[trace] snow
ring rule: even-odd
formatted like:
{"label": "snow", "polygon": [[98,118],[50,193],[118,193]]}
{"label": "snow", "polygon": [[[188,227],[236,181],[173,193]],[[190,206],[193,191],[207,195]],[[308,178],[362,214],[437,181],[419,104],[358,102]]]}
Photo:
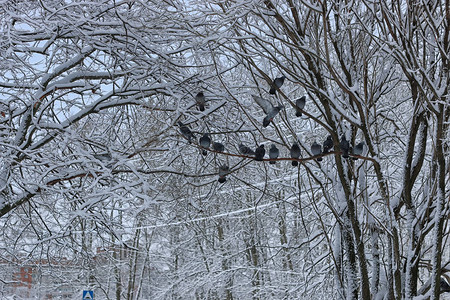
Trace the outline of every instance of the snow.
{"label": "snow", "polygon": [[[440,260],[448,266],[449,252],[445,244],[442,254],[437,246],[448,241],[449,225],[443,221],[448,213],[448,191],[440,185],[437,142],[448,143],[448,134],[437,137],[439,109],[448,109],[448,82],[443,64],[443,41],[437,38],[445,28],[439,2],[435,11],[418,2],[414,7],[402,2],[395,13],[382,2],[346,4],[334,0],[322,6],[305,2],[292,7],[288,1],[255,1],[213,2],[195,0],[186,2],[137,1],[69,2],[9,1],[2,6],[2,48],[0,64],[0,189],[0,271],[0,293],[9,296],[14,273],[22,267],[40,269],[32,288],[57,290],[66,281],[76,298],[84,286],[94,286],[100,298],[153,299],[173,298],[200,299],[289,299],[353,298],[354,291],[361,291],[363,274],[375,299],[386,299],[393,279],[410,296],[411,264],[420,261],[418,284],[430,281]],[[352,144],[364,140],[368,146],[361,159],[343,159],[336,148],[319,163],[310,157],[311,140],[323,141],[328,134],[345,135]],[[275,166],[240,155],[237,148],[240,141],[252,146],[276,144],[282,153]],[[281,103],[286,106],[268,127],[261,127],[261,112],[250,97],[257,94],[272,103]],[[197,140],[204,132],[225,145],[225,152],[200,154]],[[297,139],[302,150],[302,161],[296,169],[290,165],[289,146]],[[423,113],[427,125],[420,127],[411,152],[407,140],[415,131],[412,120]],[[291,104],[301,95],[309,98],[302,118],[296,118]],[[191,144],[181,137],[176,121],[186,122],[196,137]],[[267,94],[273,79],[284,74],[287,79],[276,95]],[[198,111],[194,96],[201,89],[207,98],[205,112]],[[231,166],[225,184],[217,182],[219,165]],[[443,158],[444,183],[448,182],[447,152]],[[404,203],[404,191],[410,185],[411,203]],[[70,267],[62,268],[61,261],[70,262]],[[357,253],[352,264],[349,253]],[[443,224],[442,235],[436,224]],[[73,277],[65,272],[77,271]],[[413,299],[425,299],[428,294]]]}

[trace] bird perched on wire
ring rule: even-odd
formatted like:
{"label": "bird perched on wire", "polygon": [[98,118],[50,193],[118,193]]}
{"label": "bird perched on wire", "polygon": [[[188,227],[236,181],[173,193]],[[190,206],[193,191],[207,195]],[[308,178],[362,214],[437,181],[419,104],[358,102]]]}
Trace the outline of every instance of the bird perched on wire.
{"label": "bird perched on wire", "polygon": [[295,104],[296,106],[296,115],[297,117],[301,117],[302,116],[302,112],[305,106],[306,102],[306,96],[302,96],[301,98],[297,99]]}
{"label": "bird perched on wire", "polygon": [[260,145],[260,146],[256,148],[255,153],[255,160],[258,161],[263,161],[263,159],[265,155],[265,150],[264,145]]}
{"label": "bird perched on wire", "polygon": [[226,176],[229,172],[229,166],[225,165],[221,165],[220,167],[219,165],[219,172],[218,170],[219,180],[218,178],[219,183],[224,183],[226,180]]}
{"label": "bird perched on wire", "polygon": [[253,155],[251,156],[255,155],[255,152],[249,148],[250,147],[243,145],[242,143],[238,145],[239,149],[239,150],[241,154],[246,155]]}
{"label": "bird perched on wire", "polygon": [[195,97],[196,103],[199,108],[200,111],[204,111],[205,109],[206,100],[205,99],[204,93],[201,91],[200,93],[199,91]]}
{"label": "bird perched on wire", "polygon": [[270,164],[274,164],[277,162],[275,161],[274,160],[278,158],[279,154],[279,150],[276,146],[275,144],[272,144],[270,149],[269,150],[269,157],[272,161],[270,161]]}
{"label": "bird perched on wire", "polygon": [[178,121],[178,124],[180,128],[180,131],[184,137],[188,140],[189,143],[191,143],[191,141],[194,137],[194,135],[189,128],[180,121]]}
{"label": "bird perched on wire", "polygon": [[274,79],[271,85],[271,87],[269,91],[270,94],[275,94],[278,89],[282,86],[286,77],[286,76],[283,75],[283,76]]}
{"label": "bird perched on wire", "polygon": [[[298,159],[300,157],[301,153],[300,147],[299,146],[297,142],[295,142],[292,146],[290,150],[291,158],[293,158]],[[292,166],[298,166],[298,161],[294,160],[292,162]]]}
{"label": "bird perched on wire", "polygon": [[272,105],[272,103],[268,100],[258,96],[252,95],[252,96],[255,101],[263,110],[266,114],[266,116],[263,120],[263,127],[267,127],[273,120],[273,119],[280,111],[280,110],[285,107],[280,104],[277,106]]}
{"label": "bird perched on wire", "polygon": [[[311,152],[314,156],[322,154],[322,149],[321,145],[319,145],[315,140],[314,142],[311,146]],[[317,160],[318,162],[322,161],[322,157],[318,157]]]}
{"label": "bird perched on wire", "polygon": [[205,149],[209,149],[211,142],[211,140],[208,133],[204,133],[204,134],[201,138],[200,136],[199,143],[202,148],[203,148],[202,153],[205,157],[207,154],[207,150]]}

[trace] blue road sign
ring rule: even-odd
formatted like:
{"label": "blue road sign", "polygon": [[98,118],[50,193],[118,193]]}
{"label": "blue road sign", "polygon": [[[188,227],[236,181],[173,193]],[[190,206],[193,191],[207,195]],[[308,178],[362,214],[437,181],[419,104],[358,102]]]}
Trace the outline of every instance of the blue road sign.
{"label": "blue road sign", "polygon": [[83,292],[83,296],[82,300],[93,300],[94,298],[94,293],[95,292],[91,291],[84,290]]}

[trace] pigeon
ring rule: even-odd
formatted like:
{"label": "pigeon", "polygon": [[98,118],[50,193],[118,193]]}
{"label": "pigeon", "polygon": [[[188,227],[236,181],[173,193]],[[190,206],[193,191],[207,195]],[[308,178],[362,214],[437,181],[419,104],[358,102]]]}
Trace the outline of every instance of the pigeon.
{"label": "pigeon", "polygon": [[247,155],[255,155],[255,152],[248,147],[244,145],[242,144],[243,143],[239,144],[239,151],[242,153],[240,154]]}
{"label": "pigeon", "polygon": [[196,103],[198,106],[200,111],[204,111],[205,110],[205,106],[206,102],[205,97],[203,93],[204,92],[199,92],[195,97]]}
{"label": "pigeon", "polygon": [[256,148],[255,153],[255,160],[258,161],[263,161],[264,156],[265,154],[265,150],[264,145],[260,145],[260,146]]}
{"label": "pigeon", "polygon": [[301,98],[297,99],[295,103],[296,105],[296,115],[297,117],[301,117],[302,115],[302,110],[304,109],[306,100],[306,96],[302,96]]}
{"label": "pigeon", "polygon": [[219,172],[218,173],[219,177],[218,181],[220,182],[218,183],[224,183],[226,181],[226,177],[225,177],[229,172],[229,166],[225,165],[221,165],[219,168]]}
{"label": "pigeon", "polygon": [[[311,151],[314,156],[322,154],[322,149],[321,145],[319,145],[315,140],[314,142],[311,146]],[[322,157],[320,157],[318,158],[317,159],[318,162],[322,161]]]}
{"label": "pigeon", "polygon": [[[272,144],[270,149],[269,150],[269,158],[272,159],[277,159],[279,155],[279,149],[274,145],[276,144]],[[277,162],[275,161],[270,161],[270,164],[274,164]]]}
{"label": "pigeon", "polygon": [[224,150],[224,146],[223,144],[218,142],[214,142],[213,145],[213,149],[218,152],[223,152]]}
{"label": "pigeon", "polygon": [[108,152],[104,152],[93,154],[93,157],[103,163],[107,168],[111,168],[118,160],[113,158],[113,157],[110,151],[106,151]]}
{"label": "pigeon", "polygon": [[[298,143],[295,142],[292,146],[290,150],[291,158],[299,159],[298,158],[300,157],[301,153],[301,151],[299,147]],[[298,166],[298,161],[293,160],[292,162],[292,166]]]}
{"label": "pigeon", "polygon": [[263,120],[263,127],[267,127],[273,119],[279,112],[279,111],[285,107],[280,104],[277,106],[273,106],[271,102],[263,98],[253,95],[252,96],[253,98],[256,102],[263,110],[266,114],[266,116]]}
{"label": "pigeon", "polygon": [[194,136],[190,129],[180,121],[178,121],[178,125],[180,126],[180,131],[184,137],[188,140],[189,143],[191,143],[191,139],[195,137]]}
{"label": "pigeon", "polygon": [[349,151],[350,147],[349,143],[346,139],[345,135],[342,135],[340,143],[340,148],[342,152],[342,156],[345,158],[348,158],[349,156]]}
{"label": "pigeon", "polygon": [[440,293],[445,293],[450,292],[450,286],[449,284],[443,276],[441,276],[440,281]]}
{"label": "pigeon", "polygon": [[112,160],[112,156],[110,152],[105,152],[101,153],[93,154],[93,156],[94,158],[103,162],[111,161]]}
{"label": "pigeon", "polygon": [[269,93],[272,94],[272,95],[276,93],[276,89],[277,91],[283,84],[286,77],[286,76],[282,75],[284,76],[278,77],[280,78],[275,78],[271,86]]}
{"label": "pigeon", "polygon": [[[362,154],[363,152],[365,143],[364,142],[360,142],[360,143],[356,145],[353,149],[353,153],[354,155],[358,155],[358,156]],[[356,160],[359,158],[353,157],[354,160]]]}
{"label": "pigeon", "polygon": [[208,134],[209,133],[204,133],[204,135],[199,139],[199,143],[202,148],[203,148],[202,153],[205,157],[207,154],[206,148],[207,150],[210,146],[211,140]]}
{"label": "pigeon", "polygon": [[332,137],[331,135],[328,135],[327,139],[324,141],[323,146],[323,153],[325,154],[329,152],[333,147],[334,146],[333,142]]}

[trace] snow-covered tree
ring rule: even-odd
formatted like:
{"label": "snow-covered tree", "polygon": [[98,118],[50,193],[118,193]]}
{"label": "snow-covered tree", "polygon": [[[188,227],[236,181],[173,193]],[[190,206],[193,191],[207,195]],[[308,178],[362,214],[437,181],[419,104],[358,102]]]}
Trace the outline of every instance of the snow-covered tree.
{"label": "snow-covered tree", "polygon": [[[304,1],[300,0],[210,1],[55,1],[3,2],[0,73],[1,112],[0,218],[3,229],[3,259],[65,255],[87,274],[76,285],[88,284],[109,298],[144,299],[299,299],[340,298],[355,299],[411,299],[420,294],[439,300],[440,276],[450,270],[449,233],[449,137],[450,111],[449,46],[450,0],[432,1]],[[267,153],[273,143],[281,151],[274,163],[255,161],[252,153],[243,153],[240,144],[254,149],[263,144]],[[327,153],[314,154],[310,146],[316,141],[321,146],[329,135],[333,146]],[[205,133],[225,147],[224,151],[200,145],[199,139]],[[262,125],[269,106],[283,106],[267,127]],[[291,159],[290,148],[296,141],[301,149],[300,159]],[[283,85],[274,86],[273,79],[286,76]],[[296,99],[306,98],[305,107],[299,110]]]}

